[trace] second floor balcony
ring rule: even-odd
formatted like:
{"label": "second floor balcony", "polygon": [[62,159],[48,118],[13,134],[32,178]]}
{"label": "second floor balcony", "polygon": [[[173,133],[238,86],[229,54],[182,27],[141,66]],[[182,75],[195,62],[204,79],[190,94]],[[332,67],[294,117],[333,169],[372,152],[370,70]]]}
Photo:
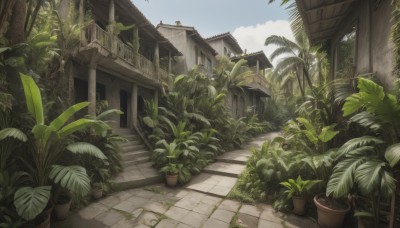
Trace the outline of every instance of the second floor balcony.
{"label": "second floor balcony", "polygon": [[81,34],[81,47],[88,48],[96,48],[100,54],[106,56],[110,56],[115,59],[118,58],[132,67],[137,71],[144,77],[152,81],[157,83],[161,83],[166,77],[167,79],[169,73],[165,70],[161,68],[155,63],[150,60],[139,53],[132,47],[128,45],[123,42],[116,36],[114,36],[100,27],[100,26],[93,22],[87,26],[82,29]]}

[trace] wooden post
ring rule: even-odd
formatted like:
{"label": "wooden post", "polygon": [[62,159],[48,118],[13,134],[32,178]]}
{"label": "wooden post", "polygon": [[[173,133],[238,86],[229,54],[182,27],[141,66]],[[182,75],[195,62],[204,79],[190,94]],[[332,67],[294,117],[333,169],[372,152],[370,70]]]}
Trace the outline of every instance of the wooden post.
{"label": "wooden post", "polygon": [[171,51],[168,51],[168,74],[170,75],[172,71],[171,67],[172,69],[172,61],[171,56],[172,58]]}
{"label": "wooden post", "polygon": [[95,116],[96,114],[96,65],[98,64],[94,63],[90,63],[92,64],[89,64],[88,75],[88,100],[90,103],[88,107],[88,114],[91,115]]}
{"label": "wooden post", "polygon": [[159,43],[157,42],[156,41],[156,45],[154,49],[154,57],[155,71],[154,75],[155,75],[157,80],[160,80],[159,70],[160,66],[159,48]]}
{"label": "wooden post", "polygon": [[256,67],[256,71],[258,77],[260,71],[259,62],[258,58],[257,60]]}
{"label": "wooden post", "polygon": [[138,110],[137,111],[138,102],[137,97],[138,99],[138,85],[135,83],[132,84],[131,95],[131,111],[132,121],[133,126],[137,126]]}

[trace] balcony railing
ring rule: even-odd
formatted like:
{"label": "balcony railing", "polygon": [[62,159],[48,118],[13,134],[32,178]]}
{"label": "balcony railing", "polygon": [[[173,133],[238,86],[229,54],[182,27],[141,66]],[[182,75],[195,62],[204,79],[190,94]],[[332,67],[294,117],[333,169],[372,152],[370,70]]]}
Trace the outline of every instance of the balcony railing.
{"label": "balcony railing", "polygon": [[160,69],[156,73],[156,65],[151,61],[138,53],[136,53],[134,49],[124,43],[116,37],[113,37],[111,34],[104,30],[95,23],[93,23],[82,29],[81,37],[81,42],[82,46],[86,46],[94,43],[95,44],[99,45],[98,48],[102,47],[103,48],[122,59],[129,64],[134,67],[141,71],[144,76],[150,79],[160,82],[162,78],[165,74],[164,70]]}
{"label": "balcony railing", "polygon": [[252,67],[250,68],[253,73],[255,73],[246,81],[249,83],[256,83],[260,85],[265,88],[269,88],[270,85],[269,84],[265,78],[264,75],[260,74],[260,72],[257,73],[257,67]]}

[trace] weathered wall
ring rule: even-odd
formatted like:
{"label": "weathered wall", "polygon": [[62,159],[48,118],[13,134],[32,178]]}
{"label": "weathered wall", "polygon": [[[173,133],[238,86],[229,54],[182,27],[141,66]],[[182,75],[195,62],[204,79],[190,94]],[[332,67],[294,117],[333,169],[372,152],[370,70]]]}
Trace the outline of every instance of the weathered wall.
{"label": "weathered wall", "polygon": [[[349,13],[348,17],[344,19],[345,23],[340,26],[340,29],[333,38],[331,42],[331,62],[336,68],[336,48],[342,38],[351,28],[355,23],[357,27],[356,64],[356,74],[374,73],[381,81],[386,88],[389,89],[393,86],[393,78],[392,74],[393,64],[393,52],[392,43],[390,39],[391,24],[390,20],[392,10],[391,1],[387,0],[382,1],[378,7],[374,5],[373,0],[360,1],[354,10]],[[334,79],[334,69],[331,73]]]}
{"label": "weathered wall", "polygon": [[186,65],[189,70],[196,66],[196,54],[195,50],[197,46],[198,50],[198,56],[200,59],[200,54],[202,51],[205,55],[207,59],[208,58],[211,60],[213,68],[216,64],[216,58],[208,51],[198,44],[195,40],[190,37],[188,37],[187,40],[186,54],[188,54],[185,56],[186,60]]}
{"label": "weathered wall", "polygon": [[183,55],[183,56],[176,57],[177,62],[174,65],[173,72],[175,72],[179,74],[187,71],[188,69],[187,67],[185,58],[187,55],[186,50],[187,52],[187,43],[186,38],[187,40],[186,31],[184,30],[172,29],[161,27],[157,27],[158,31],[172,43]]}
{"label": "weathered wall", "polygon": [[225,55],[224,54],[224,47],[234,55],[239,55],[239,53],[236,53],[230,44],[226,42],[222,39],[218,39],[218,40],[209,41],[208,43],[217,51],[218,55],[219,56]]}

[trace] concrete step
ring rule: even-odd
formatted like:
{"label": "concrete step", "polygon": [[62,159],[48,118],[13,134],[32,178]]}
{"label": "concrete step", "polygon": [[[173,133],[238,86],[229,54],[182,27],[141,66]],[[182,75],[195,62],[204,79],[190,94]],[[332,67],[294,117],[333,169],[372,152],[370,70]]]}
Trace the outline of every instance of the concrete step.
{"label": "concrete step", "polygon": [[133,139],[135,140],[130,140],[127,142],[119,144],[121,148],[133,145],[136,145],[143,144],[141,140],[139,139]]}
{"label": "concrete step", "polygon": [[132,165],[128,167],[113,180],[113,187],[117,190],[124,190],[132,188],[142,187],[148,185],[158,183],[164,181],[164,177],[156,169],[152,168],[152,162],[146,162],[136,165]]}
{"label": "concrete step", "polygon": [[124,160],[122,163],[122,165],[124,168],[133,165],[135,165],[151,161],[151,160],[150,156],[142,156],[144,157],[139,157],[128,160]]}
{"label": "concrete step", "polygon": [[139,136],[137,135],[129,134],[131,135],[119,135],[122,137],[128,140],[129,141],[141,140]]}
{"label": "concrete step", "polygon": [[237,177],[244,171],[246,166],[241,164],[234,164],[222,162],[216,162],[214,163],[213,163],[204,168],[204,172],[208,173],[213,174],[230,177]]}
{"label": "concrete step", "polygon": [[128,152],[142,150],[147,150],[146,146],[143,144],[139,144],[135,145],[132,145],[124,147],[121,148],[123,152]]}
{"label": "concrete step", "polygon": [[236,183],[237,182],[237,178],[218,175],[206,173],[201,173],[200,175],[194,176],[192,180],[185,186],[185,188],[196,191],[204,193],[210,195],[220,197],[226,197],[232,189]]}
{"label": "concrete step", "polygon": [[113,129],[113,133],[115,134],[124,135],[134,134],[135,132],[128,128],[120,128],[116,129]]}
{"label": "concrete step", "polygon": [[136,158],[148,156],[149,158],[151,155],[150,151],[146,150],[140,150],[138,151],[126,152],[122,154],[122,160],[125,161],[131,160]]}
{"label": "concrete step", "polygon": [[221,155],[216,158],[216,161],[234,164],[246,164],[246,163],[248,159],[251,155],[251,152],[248,150],[234,150],[236,151],[227,152]]}

